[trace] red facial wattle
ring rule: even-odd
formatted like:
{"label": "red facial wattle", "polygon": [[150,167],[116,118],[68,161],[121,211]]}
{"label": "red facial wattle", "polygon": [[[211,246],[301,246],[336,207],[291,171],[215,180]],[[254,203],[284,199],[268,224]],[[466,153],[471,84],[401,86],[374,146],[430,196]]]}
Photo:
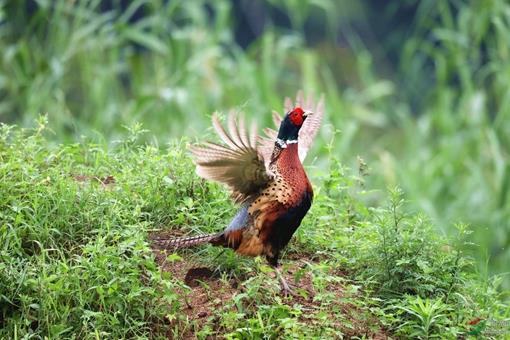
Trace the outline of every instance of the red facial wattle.
{"label": "red facial wattle", "polygon": [[304,112],[302,108],[298,107],[296,107],[290,112],[289,117],[290,121],[295,125],[297,126],[301,126],[303,124],[304,120]]}

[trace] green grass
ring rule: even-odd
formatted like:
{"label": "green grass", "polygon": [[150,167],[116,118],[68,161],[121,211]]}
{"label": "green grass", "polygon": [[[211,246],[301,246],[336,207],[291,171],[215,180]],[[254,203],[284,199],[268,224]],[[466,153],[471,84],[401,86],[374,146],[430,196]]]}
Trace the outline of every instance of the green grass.
{"label": "green grass", "polygon": [[[0,245],[0,337],[13,338],[47,337],[52,338],[124,338],[141,337],[224,336],[228,338],[273,338],[365,336],[376,334],[454,338],[473,329],[467,322],[477,317],[492,323],[508,319],[510,310],[497,289],[499,280],[482,278],[455,240],[449,240],[435,234],[433,225],[422,215],[410,212],[400,190],[392,190],[385,207],[368,208],[361,198],[374,193],[366,189],[366,173],[347,170],[333,155],[328,170],[323,173],[311,167],[316,194],[313,207],[284,255],[283,267],[296,282],[301,298],[284,299],[279,294],[278,282],[262,259],[241,259],[231,252],[207,246],[175,254],[160,254],[149,249],[148,233],[161,230],[194,234],[221,230],[235,212],[225,189],[197,178],[182,141],[163,147],[138,142],[143,130],[132,126],[129,137],[109,147],[86,140],[72,144],[53,144],[47,138],[46,120],[42,117],[37,128],[31,130],[5,125],[0,128]],[[207,267],[220,275],[218,280],[204,280],[197,288],[187,284],[173,266]],[[194,300],[200,294],[207,294],[208,313],[205,318],[197,318],[186,305],[190,303],[199,310]],[[462,224],[458,229],[458,238],[464,241],[468,231]],[[216,301],[219,294],[227,294],[221,301]]]}
{"label": "green grass", "polygon": [[[509,150],[510,112],[508,86],[510,79],[508,64],[510,27],[509,8],[507,1],[412,1],[395,3],[374,15],[388,22],[398,23],[397,11],[417,7],[409,27],[395,26],[382,41],[362,32],[378,31],[370,3],[353,4],[331,1],[299,2],[294,1],[270,2],[289,14],[291,28],[285,29],[268,24],[264,34],[244,51],[234,42],[231,1],[173,1],[134,1],[123,11],[115,1],[112,10],[102,12],[100,1],[36,1],[9,2],[0,1],[0,121],[31,127],[38,114],[48,113],[52,140],[73,143],[84,137],[110,143],[125,136],[126,127],[140,121],[151,133],[142,137],[164,145],[176,138],[199,135],[210,125],[208,117],[214,110],[243,109],[259,122],[270,123],[270,108],[280,108],[283,96],[291,96],[300,88],[316,94],[325,93],[327,102],[326,124],[316,142],[317,147],[330,141],[332,132],[339,130],[334,139],[334,154],[353,169],[359,154],[370,167],[369,185],[383,192],[386,187],[402,186],[413,207],[426,213],[446,236],[454,234],[456,223],[468,223],[473,231],[469,239],[478,246],[469,248],[480,270],[505,275],[504,288],[510,288],[507,264],[510,260],[510,202],[508,195],[510,184]],[[307,20],[323,23],[325,30],[321,41],[312,47],[305,43],[304,30]],[[382,195],[374,195],[369,203],[381,203]],[[319,168],[327,154],[319,152]],[[144,16],[134,21],[137,10]]]}
{"label": "green grass", "polygon": [[[248,274],[262,291],[250,291],[246,302],[229,305],[220,313],[222,321],[185,319],[178,290],[193,295],[174,274],[161,274],[147,245],[147,231],[170,227],[188,234],[220,230],[234,213],[224,191],[197,178],[182,145],[210,128],[209,114],[217,110],[242,109],[261,126],[270,123],[270,109],[280,109],[283,97],[292,95],[299,89],[326,96],[327,117],[307,162],[320,196],[288,252],[299,258],[319,253],[320,264],[305,265],[307,275],[317,274],[314,284],[317,290],[327,282],[342,282],[357,315],[348,317],[339,309],[333,319],[353,324],[350,329],[331,324],[330,308],[333,298],[325,292],[311,323],[329,330],[323,336],[359,334],[367,324],[359,321],[375,315],[389,333],[429,337],[442,330],[451,335],[468,330],[467,318],[487,318],[476,326],[487,335],[509,311],[498,305],[508,300],[510,251],[509,68],[510,5],[504,0],[482,1],[405,1],[377,10],[372,2],[313,1],[269,1],[289,15],[290,27],[284,28],[267,23],[264,33],[244,51],[234,41],[231,1],[134,1],[122,11],[115,0],[112,10],[101,10],[101,1],[0,1],[0,121],[10,124],[2,126],[0,204],[2,336],[34,334],[55,337],[128,337],[166,334],[164,329],[172,328],[175,336],[191,331],[205,335],[220,329],[223,334],[245,334],[246,329],[273,334],[308,334],[307,309],[278,302],[275,292],[267,292],[265,266],[224,253],[212,262],[224,275],[245,281]],[[203,248],[188,254],[194,262],[209,264],[219,251]],[[326,28],[320,40],[307,44],[304,31],[318,22]],[[11,124],[38,129],[38,115],[48,114],[47,129],[27,132]],[[407,28],[398,12],[413,7]],[[116,185],[100,184],[112,174]],[[134,21],[136,11],[144,13],[141,19]],[[407,202],[394,189],[401,187]],[[347,271],[342,276],[334,268]]]}

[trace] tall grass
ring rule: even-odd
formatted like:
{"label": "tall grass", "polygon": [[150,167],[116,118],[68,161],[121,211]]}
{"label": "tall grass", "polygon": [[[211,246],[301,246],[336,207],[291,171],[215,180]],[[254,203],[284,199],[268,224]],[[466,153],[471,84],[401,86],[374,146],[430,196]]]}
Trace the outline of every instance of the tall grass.
{"label": "tall grass", "polygon": [[[349,2],[321,1],[310,2],[268,1],[269,6],[274,6],[289,14],[290,28],[284,28],[268,23],[263,34],[244,51],[235,43],[233,28],[235,24],[230,1],[133,1],[123,9],[116,0],[109,9],[100,1],[0,1],[0,120],[30,126],[39,113],[47,113],[56,140],[73,141],[83,135],[99,138],[96,131],[112,142],[125,133],[124,126],[139,120],[161,144],[181,134],[193,136],[209,126],[208,115],[215,110],[241,108],[261,122],[269,123],[269,108],[281,108],[281,98],[301,88],[311,92],[326,94],[328,114],[319,144],[325,143],[337,129],[333,149],[346,164],[355,165],[358,154],[368,163],[372,175],[366,186],[380,189],[399,184],[409,196],[415,209],[424,210],[448,234],[459,220],[472,224],[471,249],[483,271],[486,262],[490,273],[505,273],[510,257],[510,203],[508,197],[510,182],[509,147],[510,123],[510,97],[508,87],[510,80],[510,6],[505,0],[483,1],[410,1],[389,5],[381,14],[389,26],[401,11],[411,8],[414,16],[405,29],[395,30],[376,41],[366,31],[372,29],[369,18],[374,15],[368,3],[354,6]],[[305,29],[314,17],[325,24],[324,36],[312,45],[305,38]],[[316,164],[318,169],[323,168],[323,159]],[[377,201],[383,194],[370,196]]]}

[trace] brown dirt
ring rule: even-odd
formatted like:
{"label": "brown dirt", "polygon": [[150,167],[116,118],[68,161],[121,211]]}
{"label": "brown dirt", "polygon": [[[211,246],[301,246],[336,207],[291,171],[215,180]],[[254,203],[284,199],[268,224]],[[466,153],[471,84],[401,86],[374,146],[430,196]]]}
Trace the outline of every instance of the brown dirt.
{"label": "brown dirt", "polygon": [[[221,280],[219,275],[210,269],[191,262],[184,261],[184,260],[169,262],[166,259],[168,254],[164,251],[158,250],[154,250],[157,262],[163,270],[170,273],[175,277],[183,281],[188,287],[192,289],[192,294],[180,294],[182,297],[181,305],[184,306],[182,311],[186,316],[189,321],[195,321],[201,329],[206,323],[209,317],[214,315],[214,311],[222,307],[224,302],[232,297],[236,292],[237,283],[232,281],[227,284]],[[182,338],[191,339],[195,338],[193,331],[190,329]],[[167,335],[171,338],[171,334]]]}
{"label": "brown dirt", "polygon": [[[173,277],[181,280],[192,290],[192,294],[182,294],[182,311],[187,317],[189,321],[195,321],[200,329],[207,323],[209,318],[216,315],[216,311],[224,306],[224,301],[228,301],[235,295],[243,291],[242,284],[235,279],[223,280],[220,274],[205,266],[191,261],[182,260],[170,262],[166,260],[169,253],[163,250],[153,248],[157,262],[162,270],[171,273]],[[343,315],[343,319],[347,320],[352,326],[348,327],[339,320],[337,325],[347,338],[357,336],[364,336],[371,339],[389,339],[388,334],[378,323],[376,318],[349,301],[353,301],[357,297],[345,292],[345,287],[340,281],[328,284],[328,290],[336,295],[339,307]],[[297,254],[292,254],[290,263],[283,266],[282,273],[291,286],[296,296],[282,297],[284,302],[291,306],[297,303],[303,306],[303,310],[315,311],[321,309],[321,303],[313,300],[316,294],[312,280],[312,276],[309,270],[305,270],[297,283],[294,279],[297,272],[301,269],[306,268],[311,261],[306,257],[299,258]],[[152,234],[150,238],[166,238],[170,236],[169,232]],[[185,336],[186,339],[196,338],[191,328]],[[307,323],[312,321],[306,316],[302,316],[301,321]],[[331,319],[339,319],[332,311]],[[176,238],[176,232],[172,230],[171,235]],[[343,272],[335,270],[335,274],[339,273],[343,277]],[[273,278],[276,273],[269,273]]]}
{"label": "brown dirt", "polygon": [[110,175],[104,177],[92,176],[91,176],[80,174],[76,175],[71,175],[71,176],[76,182],[81,183],[91,183],[95,182],[100,184],[104,189],[110,189],[116,182],[114,176]]}

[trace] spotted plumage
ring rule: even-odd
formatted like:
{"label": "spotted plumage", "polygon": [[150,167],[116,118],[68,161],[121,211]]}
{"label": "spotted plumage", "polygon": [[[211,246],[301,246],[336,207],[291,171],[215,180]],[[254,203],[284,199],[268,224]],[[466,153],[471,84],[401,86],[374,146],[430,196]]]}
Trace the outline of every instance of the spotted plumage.
{"label": "spotted plumage", "polygon": [[[266,138],[258,136],[253,123],[249,133],[245,127],[244,118],[231,113],[227,121],[227,130],[223,127],[216,115],[213,115],[213,126],[224,144],[208,142],[201,146],[192,146],[190,150],[194,156],[198,175],[204,178],[224,183],[231,189],[233,199],[241,205],[239,210],[226,229],[215,234],[154,241],[162,246],[180,248],[205,243],[232,248],[239,254],[249,256],[265,256],[270,264],[277,267],[280,252],[288,243],[312,204],[313,196],[312,187],[304,170],[302,163],[320,126],[324,110],[324,101],[322,97],[317,105],[311,96],[304,100],[303,93],[299,92],[294,105],[288,97],[285,102],[286,115],[282,118],[279,114],[273,112],[273,119],[279,130],[265,129]],[[288,286],[281,276],[283,289],[288,291]]]}

